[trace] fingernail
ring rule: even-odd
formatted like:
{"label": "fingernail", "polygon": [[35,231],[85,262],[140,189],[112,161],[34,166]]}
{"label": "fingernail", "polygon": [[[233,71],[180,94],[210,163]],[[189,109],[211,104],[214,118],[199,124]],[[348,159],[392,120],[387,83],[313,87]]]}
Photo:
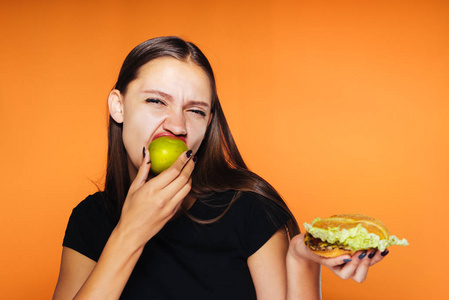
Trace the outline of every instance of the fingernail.
{"label": "fingernail", "polygon": [[353,260],[351,259],[344,259],[343,262],[345,263],[347,263]]}
{"label": "fingernail", "polygon": [[144,145],[142,152],[143,158],[145,158],[145,147]]}
{"label": "fingernail", "polygon": [[197,160],[197,156],[194,156],[193,159],[193,161],[196,165]]}
{"label": "fingernail", "polygon": [[192,154],[192,150],[188,150],[186,153],[186,157],[189,158],[190,158]]}
{"label": "fingernail", "polygon": [[389,252],[389,250],[387,249],[381,253],[381,257],[382,255],[383,257],[387,255]]}
{"label": "fingernail", "polygon": [[362,253],[361,256],[360,254],[358,258],[361,259],[362,259],[366,256],[366,252]]}
{"label": "fingernail", "polygon": [[368,259],[371,259],[375,256],[376,252],[377,251],[374,251],[370,253],[368,257],[370,258]]}

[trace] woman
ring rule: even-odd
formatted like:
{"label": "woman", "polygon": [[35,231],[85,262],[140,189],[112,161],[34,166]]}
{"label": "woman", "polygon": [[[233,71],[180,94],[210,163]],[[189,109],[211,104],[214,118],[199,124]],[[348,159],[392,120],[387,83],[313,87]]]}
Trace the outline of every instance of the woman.
{"label": "woman", "polygon": [[[213,72],[205,56],[195,45],[176,37],[161,37],[144,42],[132,50],[125,60],[114,88],[108,98],[110,116],[107,172],[104,190],[88,197],[73,210],[64,239],[60,274],[53,299],[235,299],[316,299],[320,297],[319,281],[321,264],[328,266],[341,277],[362,281],[366,275],[368,267],[381,259],[380,253],[370,259],[343,257],[335,259],[322,259],[306,250],[295,219],[277,192],[264,180],[248,170],[233,140],[218,99]],[[161,136],[169,136],[184,140],[190,150],[180,156],[171,167],[156,177],[150,173],[151,159],[147,149],[152,140]],[[289,239],[295,235],[289,246]]]}

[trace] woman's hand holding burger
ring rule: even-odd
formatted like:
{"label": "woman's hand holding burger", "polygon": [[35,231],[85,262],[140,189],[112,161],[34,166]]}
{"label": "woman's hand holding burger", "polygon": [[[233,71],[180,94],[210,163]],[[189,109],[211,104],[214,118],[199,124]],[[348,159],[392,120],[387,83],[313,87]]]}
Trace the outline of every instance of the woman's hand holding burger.
{"label": "woman's hand holding burger", "polygon": [[367,276],[369,269],[369,267],[377,263],[383,259],[388,252],[388,250],[382,252],[373,250],[369,251],[356,251],[353,256],[346,254],[336,257],[328,258],[320,256],[314,253],[304,243],[305,232],[294,237],[290,242],[290,246],[289,255],[293,257],[298,261],[312,261],[326,267],[339,277],[343,279],[351,279],[359,283],[364,282]]}
{"label": "woman's hand holding burger", "polygon": [[304,263],[308,260],[325,266],[342,279],[352,279],[357,282],[362,282],[366,279],[369,267],[379,262],[390,252],[386,248],[393,245],[409,245],[405,239],[400,240],[395,236],[390,236],[389,231],[383,223],[376,219],[360,214],[342,214],[330,217],[323,220],[317,218],[310,224],[304,223],[307,232],[296,236],[291,240],[290,245],[289,255],[298,261]]}

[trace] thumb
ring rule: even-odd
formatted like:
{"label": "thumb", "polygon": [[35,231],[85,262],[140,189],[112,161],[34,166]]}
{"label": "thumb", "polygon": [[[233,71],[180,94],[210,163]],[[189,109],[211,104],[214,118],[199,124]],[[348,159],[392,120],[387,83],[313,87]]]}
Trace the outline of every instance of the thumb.
{"label": "thumb", "polygon": [[143,159],[136,176],[130,187],[129,192],[133,192],[135,191],[145,184],[146,180],[147,180],[151,165],[151,163],[149,153],[146,148],[147,147],[143,147],[142,153],[143,157]]}

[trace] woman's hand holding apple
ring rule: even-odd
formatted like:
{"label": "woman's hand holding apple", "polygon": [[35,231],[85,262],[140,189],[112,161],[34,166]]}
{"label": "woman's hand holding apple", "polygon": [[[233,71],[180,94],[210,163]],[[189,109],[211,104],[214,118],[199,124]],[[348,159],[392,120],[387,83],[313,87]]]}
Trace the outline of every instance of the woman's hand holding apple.
{"label": "woman's hand holding apple", "polygon": [[175,160],[174,164],[157,176],[147,181],[151,166],[150,157],[145,150],[145,156],[136,176],[129,189],[123,208],[120,220],[116,228],[118,230],[124,230],[126,236],[133,237],[130,242],[137,247],[143,247],[149,239],[157,233],[176,212],[183,201],[190,191],[191,187],[191,174],[194,168],[194,164],[191,150],[184,153]]}

